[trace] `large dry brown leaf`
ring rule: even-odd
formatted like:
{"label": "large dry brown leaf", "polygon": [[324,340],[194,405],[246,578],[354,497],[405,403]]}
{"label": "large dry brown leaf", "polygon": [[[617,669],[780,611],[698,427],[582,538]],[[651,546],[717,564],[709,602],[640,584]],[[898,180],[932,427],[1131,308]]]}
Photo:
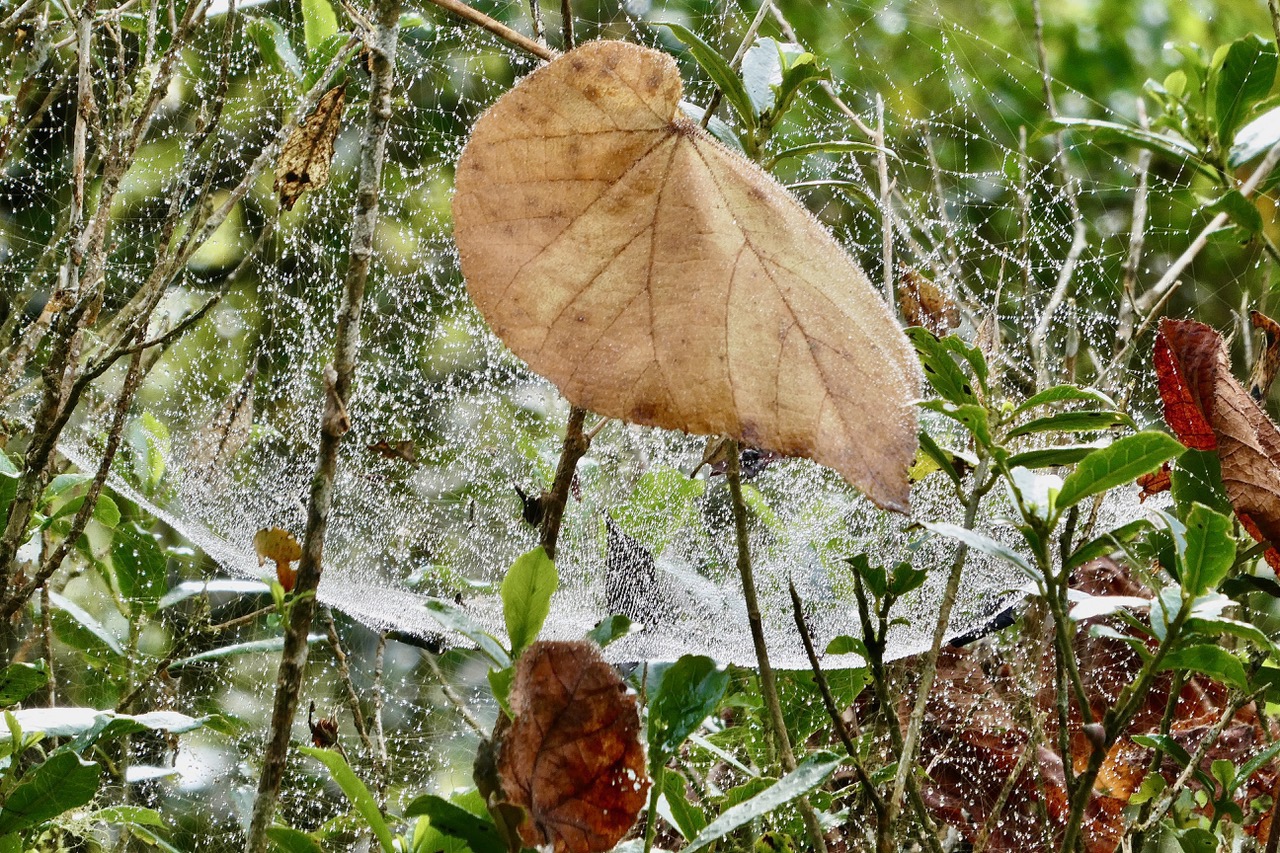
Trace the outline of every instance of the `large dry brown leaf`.
{"label": "large dry brown leaf", "polygon": [[916,441],[915,399],[919,394],[919,371],[909,343],[864,274],[818,222],[766,172],[718,143],[679,111],[682,86],[674,60],[663,53],[621,42],[593,42],[566,54],[525,78],[480,119],[458,164],[454,205],[456,239],[469,292],[494,330],[512,350],[580,406],[629,421],[700,434],[727,434],[755,447],[814,459],[835,469],[882,507],[905,510]]}
{"label": "large dry brown leaf", "polygon": [[332,88],[322,96],[315,109],[294,131],[285,142],[278,159],[275,174],[274,190],[280,193],[281,203],[285,210],[291,210],[299,197],[305,192],[318,190],[327,185],[334,151],[334,142],[338,133],[345,104],[345,84]]}
{"label": "large dry brown leaf", "polygon": [[539,641],[530,646],[519,659],[509,701],[515,719],[498,749],[498,777],[508,801],[525,809],[526,817],[519,827],[520,838],[530,846],[550,844],[557,853],[595,853],[612,849],[631,828],[644,805],[650,782],[646,776],[644,751],[639,738],[640,721],[634,696],[627,694],[625,684],[592,643],[584,641]]}
{"label": "large dry brown leaf", "polygon": [[[1191,448],[1218,452],[1226,493],[1243,526],[1258,540],[1280,545],[1280,431],[1231,373],[1229,357],[1221,337],[1210,327],[1197,321],[1164,319],[1161,323],[1154,358],[1166,421],[1178,439]],[[1280,570],[1280,552],[1274,546],[1265,554],[1269,564]]]}

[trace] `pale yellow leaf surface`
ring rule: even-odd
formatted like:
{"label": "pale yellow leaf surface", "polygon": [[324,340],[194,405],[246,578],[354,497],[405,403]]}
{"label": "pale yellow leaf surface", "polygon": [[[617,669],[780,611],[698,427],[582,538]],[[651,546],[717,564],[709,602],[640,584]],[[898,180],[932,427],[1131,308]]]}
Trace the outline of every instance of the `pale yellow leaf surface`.
{"label": "pale yellow leaf surface", "polygon": [[915,399],[919,396],[919,371],[909,343],[867,277],[825,229],[781,186],[753,163],[723,147],[680,112],[681,80],[670,56],[627,42],[592,42],[560,57],[522,80],[479,119],[458,165],[454,203],[456,241],[469,291],[486,319],[506,344],[575,404],[610,417],[697,434],[727,434],[756,447],[813,459],[838,471],[881,507],[905,510],[916,441]]}

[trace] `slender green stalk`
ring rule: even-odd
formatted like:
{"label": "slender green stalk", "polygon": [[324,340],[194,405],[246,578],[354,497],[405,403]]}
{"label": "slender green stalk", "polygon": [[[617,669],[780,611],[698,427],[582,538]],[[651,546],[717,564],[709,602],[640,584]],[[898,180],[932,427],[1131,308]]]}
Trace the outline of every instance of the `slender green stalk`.
{"label": "slender green stalk", "polygon": [[[726,448],[728,459],[726,474],[729,486],[735,527],[737,551],[737,565],[742,583],[751,634],[759,671],[759,681],[768,719],[784,770],[789,773],[796,769],[796,761],[787,730],[767,649],[751,561],[747,524],[748,515],[741,484],[740,447],[737,441],[729,439]],[[826,853],[825,839],[817,816],[807,798],[801,798],[798,803],[810,837],[811,849],[820,853]]]}

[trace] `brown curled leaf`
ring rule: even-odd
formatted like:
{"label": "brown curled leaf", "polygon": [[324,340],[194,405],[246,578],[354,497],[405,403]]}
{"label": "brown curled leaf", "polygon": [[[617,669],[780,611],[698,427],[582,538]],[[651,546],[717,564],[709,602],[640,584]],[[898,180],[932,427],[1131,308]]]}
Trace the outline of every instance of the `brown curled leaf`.
{"label": "brown curled leaf", "polygon": [[1250,380],[1250,393],[1253,398],[1260,402],[1266,399],[1278,370],[1280,370],[1280,324],[1271,318],[1257,311],[1250,311],[1250,318],[1253,326],[1263,332],[1264,341],[1255,361]]}
{"label": "brown curled leaf", "polygon": [[807,457],[834,468],[881,507],[906,510],[917,432],[914,402],[921,390],[915,354],[877,290],[839,244],[796,199],[758,166],[722,146],[680,111],[682,84],[672,57],[631,43],[603,41],[585,44],[535,71],[500,98],[477,123],[458,164],[453,208],[460,263],[470,294],[498,337],[576,405],[609,417],[701,435],[726,435],[760,449]]}
{"label": "brown curled leaf", "polygon": [[394,441],[383,439],[366,446],[368,450],[388,460],[396,460],[416,464],[418,460],[416,444],[412,439],[406,439]]}
{"label": "brown curled leaf", "polygon": [[958,307],[953,299],[936,284],[914,269],[904,268],[898,288],[898,298],[905,320],[909,326],[921,326],[940,337],[944,337],[959,326],[961,318]]}
{"label": "brown curled leaf", "polygon": [[302,548],[293,534],[281,528],[271,527],[261,529],[254,535],[253,544],[261,567],[268,559],[276,564],[277,579],[286,592],[291,592],[295,584],[297,571],[292,564],[302,557]]}
{"label": "brown curled leaf", "polygon": [[1140,502],[1144,502],[1147,498],[1171,489],[1171,468],[1167,462],[1158,470],[1138,477],[1135,482],[1141,489],[1139,496]]}
{"label": "brown curled leaf", "polygon": [[280,194],[281,206],[290,211],[303,192],[321,190],[328,183],[330,167],[334,152],[334,143],[340,127],[345,101],[345,83],[331,89],[322,96],[315,109],[294,131],[284,143],[277,161],[273,189]]}
{"label": "brown curled leaf", "polygon": [[[1197,321],[1164,319],[1161,323],[1155,354],[1158,383],[1168,425],[1184,444],[1195,449],[1216,450],[1220,461],[1223,483],[1228,497],[1243,526],[1257,540],[1280,544],[1280,431],[1245,388],[1232,375],[1226,348],[1217,331]],[[1280,553],[1274,546],[1266,552],[1267,563],[1280,570]]]}
{"label": "brown curled leaf", "polygon": [[645,803],[650,781],[646,776],[644,751],[639,738],[640,723],[635,697],[627,694],[625,684],[592,643],[585,641],[538,641],[528,648],[518,662],[509,701],[515,718],[498,748],[498,777],[507,801],[526,810],[518,829],[522,839],[529,846],[551,845],[555,853],[598,853],[612,849],[631,828]]}

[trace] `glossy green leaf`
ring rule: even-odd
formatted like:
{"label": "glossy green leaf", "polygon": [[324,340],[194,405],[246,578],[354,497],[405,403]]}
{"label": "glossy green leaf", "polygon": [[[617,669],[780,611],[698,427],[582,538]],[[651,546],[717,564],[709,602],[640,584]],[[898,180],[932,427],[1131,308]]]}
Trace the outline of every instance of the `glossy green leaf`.
{"label": "glossy green leaf", "polygon": [[906,334],[918,353],[925,376],[941,398],[957,405],[976,404],[977,400],[969,378],[957,363],[951,351],[930,331],[921,327],[906,328]]}
{"label": "glossy green leaf", "polygon": [[689,50],[693,58],[722,93],[725,99],[737,112],[745,125],[749,127],[756,127],[756,116],[749,96],[743,84],[742,80],[720,53],[709,45],[698,35],[680,24],[669,22],[655,22],[660,26],[668,28]]}
{"label": "glossy green leaf", "polygon": [[1215,214],[1226,214],[1230,222],[1244,231],[1248,235],[1256,234],[1263,229],[1263,218],[1257,206],[1236,189],[1230,189],[1206,206],[1207,210]]}
{"label": "glossy green leaf", "polygon": [[894,160],[901,159],[893,150],[870,143],[845,140],[831,140],[803,144],[781,150],[764,162],[766,170],[786,159],[813,155],[822,153],[839,154],[850,153],[883,154]]}
{"label": "glossy green leaf", "polygon": [[1096,432],[1106,430],[1118,426],[1126,426],[1137,429],[1130,416],[1120,412],[1089,410],[1080,410],[1061,413],[1034,419],[1011,430],[1008,434],[1010,438],[1037,433],[1052,432],[1065,433]]}
{"label": "glossy green leaf", "polygon": [[779,807],[808,793],[823,783],[843,762],[842,758],[829,752],[821,751],[809,755],[793,771],[765,790],[745,801],[726,810],[704,828],[687,847],[683,848],[683,853],[692,853],[706,848],[743,825],[767,814]]}
{"label": "glossy green leaf", "polygon": [[634,624],[630,618],[620,614],[613,614],[602,619],[591,631],[587,633],[586,638],[593,641],[602,648],[617,640],[629,635],[634,630]]}
{"label": "glossy green leaf", "polygon": [[[739,137],[727,123],[713,115],[706,125],[706,130],[716,139],[729,148],[745,156],[745,150]],[[679,107],[684,114],[697,123],[701,124],[705,114],[705,108],[688,101],[681,101]]]}
{"label": "glossy green leaf", "polygon": [[668,768],[661,770],[660,784],[667,811],[676,828],[686,840],[694,837],[706,827],[706,817],[702,808],[690,801],[686,793],[686,779],[678,772]]}
{"label": "glossy green leaf", "polygon": [[1228,165],[1234,169],[1245,165],[1261,157],[1274,146],[1280,142],[1280,107],[1275,107],[1259,116],[1241,128],[1236,134],[1234,143],[1229,152]]}
{"label": "glossy green leaf", "polygon": [[866,660],[870,656],[862,639],[846,635],[838,635],[830,641],[824,651],[825,655],[834,655],[855,654]]}
{"label": "glossy green leaf", "polygon": [[10,707],[21,702],[48,683],[48,673],[43,661],[34,664],[21,662],[11,664],[0,671],[0,708]]}
{"label": "glossy green leaf", "polygon": [[1143,533],[1151,529],[1151,523],[1145,519],[1138,519],[1107,532],[1079,546],[1066,561],[1065,568],[1069,571],[1095,559],[1114,553]]}
{"label": "glossy green leaf", "polygon": [[500,669],[511,666],[511,657],[496,639],[482,628],[460,607],[451,602],[439,599],[428,599],[424,606],[428,613],[443,627],[468,639]]}
{"label": "glossy green leaf", "polygon": [[1032,579],[1039,579],[1039,574],[1026,557],[1006,545],[978,532],[950,523],[933,523],[925,522],[922,526],[936,533],[956,540],[977,551],[1003,560],[1015,566]]}
{"label": "glossy green leaf", "polygon": [[62,632],[63,639],[76,646],[79,650],[92,653],[99,646],[104,647],[122,658],[125,653],[118,639],[94,617],[74,602],[57,593],[49,592],[49,600],[54,610],[53,618]]}
{"label": "glossy green leaf", "polygon": [[[283,636],[274,638],[230,644],[201,652],[180,659],[169,665],[171,670],[181,668],[197,662],[216,660],[249,654],[274,653],[283,650]],[[307,639],[308,645],[326,640],[325,634],[310,634]]]}
{"label": "glossy green leaf", "polygon": [[332,778],[378,840],[384,853],[397,853],[393,836],[372,794],[362,780],[357,776],[343,756],[336,751],[306,746],[299,746],[298,751],[317,760],[327,768]]}
{"label": "glossy green leaf", "polygon": [[97,792],[101,768],[96,762],[87,762],[71,751],[63,750],[54,753],[45,760],[25,773],[17,786],[8,796],[0,813],[0,836],[31,827],[58,816],[68,810],[80,807],[91,801]]}
{"label": "glossy green leaf", "polygon": [[1065,445],[1048,447],[1019,453],[1011,455],[1007,461],[1007,466],[1011,469],[1020,467],[1033,470],[1045,468],[1074,465],[1101,446],[1096,444],[1083,444],[1079,445]]}
{"label": "glossy green leaf", "polygon": [[1277,49],[1273,42],[1256,34],[1250,34],[1218,49],[1211,63],[1209,78],[1209,102],[1221,146],[1225,149],[1231,146],[1240,123],[1270,91],[1275,79],[1277,68]]}
{"label": "glossy green leaf", "polygon": [[158,542],[147,533],[127,526],[117,530],[112,542],[111,559],[120,593],[123,598],[143,613],[154,613],[167,589],[167,573],[168,559]]}
{"label": "glossy green leaf", "polygon": [[311,836],[306,833],[288,826],[276,825],[267,829],[267,836],[274,850],[284,853],[324,853],[324,849]]}
{"label": "glossy green leaf", "polygon": [[434,828],[445,835],[465,841],[473,853],[505,853],[506,849],[493,822],[479,817],[453,803],[434,795],[427,794],[417,797],[405,809],[404,818],[426,816]]}
{"label": "glossy green leaf", "polygon": [[510,666],[502,669],[490,669],[487,676],[492,694],[504,712],[509,716],[514,716],[511,712],[509,704],[509,696],[515,673],[514,667]]}
{"label": "glossy green leaf", "polygon": [[153,809],[137,806],[118,805],[98,809],[89,815],[90,820],[116,825],[121,825],[138,827],[147,826],[158,828],[164,828],[165,824],[159,812]]}
{"label": "glossy green leaf", "polygon": [[1207,176],[1213,176],[1213,170],[1200,159],[1200,153],[1197,147],[1181,137],[1148,131],[1138,127],[1100,120],[1068,117],[1063,117],[1047,122],[1049,132],[1065,130],[1075,130],[1096,136],[1117,138],[1154,152],[1165,154],[1180,161],[1185,160]]}
{"label": "glossy green leaf", "polygon": [[1180,511],[1185,513],[1193,503],[1199,503],[1230,517],[1234,512],[1222,482],[1220,461],[1217,452],[1187,449],[1180,455],[1170,471],[1171,494]]}
{"label": "glossy green leaf", "polygon": [[305,43],[308,53],[314,52],[324,41],[338,34],[338,24],[336,15],[331,4],[326,0],[301,0]]}
{"label": "glossy green leaf", "polygon": [[515,657],[536,639],[550,611],[550,603],[559,581],[555,565],[540,546],[518,558],[509,570],[501,586],[504,619],[511,645],[511,656]]}
{"label": "glossy green leaf", "polygon": [[983,406],[975,404],[958,405],[942,400],[927,400],[919,404],[921,408],[942,414],[956,421],[965,427],[982,447],[990,447],[994,444],[991,433],[987,410]]}
{"label": "glossy green leaf", "polygon": [[1185,595],[1193,599],[1216,588],[1234,564],[1236,549],[1232,531],[1233,523],[1231,519],[1200,504],[1193,504],[1185,518],[1186,532],[1186,548],[1183,554],[1179,576]]}
{"label": "glossy green leaf", "polygon": [[1241,638],[1251,643],[1276,659],[1280,659],[1280,647],[1264,632],[1253,624],[1221,616],[1189,618],[1185,624],[1186,631],[1212,637],[1216,637],[1225,634]]}
{"label": "glossy green leaf", "polygon": [[1189,670],[1201,673],[1230,686],[1244,690],[1248,688],[1248,680],[1241,661],[1237,656],[1221,646],[1210,644],[1197,644],[1176,649],[1165,656],[1160,665],[1161,670]]}
{"label": "glossy green leaf", "polygon": [[1185,449],[1181,443],[1165,433],[1149,430],[1119,439],[1108,446],[1095,451],[1080,461],[1074,471],[1066,477],[1056,500],[1059,511],[1069,508],[1083,499],[1133,481],[1138,477],[1158,469],[1165,461],[1178,455]]}
{"label": "glossy green leaf", "polygon": [[806,190],[827,188],[840,191],[851,196],[863,207],[869,210],[878,210],[878,202],[868,192],[865,186],[848,180],[836,179],[816,179],[787,184],[786,188],[793,192]]}
{"label": "glossy green leaf", "polygon": [[650,697],[648,708],[648,742],[650,773],[653,777],[679,749],[689,735],[694,731],[713,713],[724,694],[729,682],[729,673],[708,657],[685,655],[678,659],[664,674],[657,692]]}
{"label": "glossy green leaf", "polygon": [[273,19],[254,16],[245,16],[245,28],[265,62],[278,73],[286,74],[299,81],[303,75],[303,67],[290,42],[286,31],[282,25]]}
{"label": "glossy green leaf", "polygon": [[1095,389],[1068,384],[1064,385],[1053,386],[1033,395],[1015,409],[1014,415],[1019,415],[1042,405],[1050,405],[1063,402],[1076,402],[1093,403],[1113,411],[1117,406],[1110,397]]}

